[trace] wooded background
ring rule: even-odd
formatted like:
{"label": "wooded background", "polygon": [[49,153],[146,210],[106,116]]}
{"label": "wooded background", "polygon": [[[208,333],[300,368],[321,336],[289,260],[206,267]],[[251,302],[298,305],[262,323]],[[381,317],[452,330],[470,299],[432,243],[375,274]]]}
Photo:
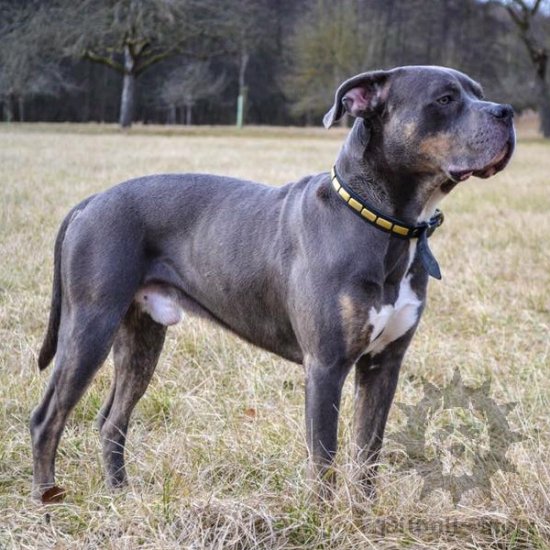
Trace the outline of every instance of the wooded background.
{"label": "wooded background", "polygon": [[284,125],[320,124],[321,117],[331,104],[335,88],[348,77],[362,71],[411,64],[435,64],[451,66],[464,71],[481,82],[491,100],[511,103],[518,112],[531,108],[539,111],[543,133],[550,137],[550,87],[547,66],[550,43],[550,6],[546,0],[101,0],[0,0],[0,102],[3,121],[117,121],[127,127],[134,121],[150,123],[234,124],[238,120],[237,105],[242,107],[241,123]]}

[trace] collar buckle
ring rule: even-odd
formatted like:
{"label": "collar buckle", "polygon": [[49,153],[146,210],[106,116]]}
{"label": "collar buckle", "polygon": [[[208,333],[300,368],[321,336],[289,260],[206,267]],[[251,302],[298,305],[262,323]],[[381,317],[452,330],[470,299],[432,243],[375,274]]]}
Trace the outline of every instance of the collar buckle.
{"label": "collar buckle", "polygon": [[443,224],[444,219],[444,215],[442,211],[437,208],[434,214],[426,223],[427,225],[427,236],[430,237],[434,233],[437,228]]}

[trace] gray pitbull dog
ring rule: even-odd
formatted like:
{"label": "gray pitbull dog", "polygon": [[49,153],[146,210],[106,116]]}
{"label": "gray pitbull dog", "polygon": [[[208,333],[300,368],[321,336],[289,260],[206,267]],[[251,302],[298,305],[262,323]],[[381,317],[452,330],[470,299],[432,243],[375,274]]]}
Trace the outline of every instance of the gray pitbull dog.
{"label": "gray pitbull dog", "polygon": [[364,73],[345,81],[336,92],[334,105],[323,120],[329,128],[347,112],[356,119],[336,161],[334,171],[306,177],[297,182],[276,188],[231,178],[194,174],[149,176],[128,181],[89,198],[72,209],[62,223],[55,245],[53,295],[48,328],[38,361],[43,370],[56,354],[56,365],[42,401],[32,414],[31,428],[34,463],[33,495],[39,498],[54,488],[55,453],[68,416],[113,348],[115,374],[110,393],[100,411],[99,422],[107,480],[114,488],[125,483],[124,447],[131,413],[149,384],[163,346],[167,326],[178,322],[185,311],[206,317],[256,345],[304,366],[306,381],[306,429],[311,476],[328,480],[337,446],[337,425],[342,386],[350,370],[355,366],[355,399],[354,422],[361,483],[370,491],[401,364],[424,307],[429,274],[439,277],[437,264],[428,247],[426,238],[442,220],[435,205],[459,182],[471,176],[488,177],[506,167],[515,145],[512,107],[485,101],[480,86],[463,73],[440,67],[411,66]]}

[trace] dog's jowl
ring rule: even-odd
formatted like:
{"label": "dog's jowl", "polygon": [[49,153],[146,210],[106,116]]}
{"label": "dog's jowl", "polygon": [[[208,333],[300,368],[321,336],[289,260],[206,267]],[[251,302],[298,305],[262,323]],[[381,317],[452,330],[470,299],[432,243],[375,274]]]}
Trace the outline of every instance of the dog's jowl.
{"label": "dog's jowl", "polygon": [[206,317],[255,344],[306,367],[306,428],[311,477],[325,480],[336,451],[338,414],[342,386],[351,368],[355,368],[355,438],[361,483],[369,492],[403,357],[422,315],[429,276],[440,278],[440,269],[427,240],[444,219],[436,205],[456,185],[472,176],[489,177],[506,167],[515,144],[512,107],[485,101],[481,86],[462,73],[447,68],[414,66],[360,74],[344,82],[336,92],[334,104],[323,120],[328,128],[347,113],[356,119],[332,170],[277,188],[226,177],[191,174],[156,175],[132,180],[86,199],[70,211],[60,227],[55,246],[53,295],[48,329],[38,362],[42,370],[56,357],[55,366],[43,400],[32,413],[31,428],[34,463],[33,495],[39,499],[54,486],[55,453],[68,416],[112,348],[116,378],[98,416],[107,480],[112,487],[126,483],[123,451],[131,413],[149,384],[162,349],[167,326],[179,322],[185,312]]}

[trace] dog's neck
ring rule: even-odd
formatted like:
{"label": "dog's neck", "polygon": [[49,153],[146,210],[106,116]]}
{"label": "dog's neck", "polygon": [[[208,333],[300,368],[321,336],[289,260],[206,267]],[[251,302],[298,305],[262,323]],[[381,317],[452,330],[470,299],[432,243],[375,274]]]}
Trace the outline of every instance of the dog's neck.
{"label": "dog's neck", "polygon": [[427,179],[421,175],[409,174],[405,176],[396,172],[394,167],[387,161],[382,145],[382,140],[376,140],[369,126],[361,119],[357,119],[344,144],[336,161],[336,168],[339,174],[352,190],[366,201],[385,214],[398,218],[411,226],[432,216],[436,206],[444,194],[440,189],[444,180],[432,178]]}

